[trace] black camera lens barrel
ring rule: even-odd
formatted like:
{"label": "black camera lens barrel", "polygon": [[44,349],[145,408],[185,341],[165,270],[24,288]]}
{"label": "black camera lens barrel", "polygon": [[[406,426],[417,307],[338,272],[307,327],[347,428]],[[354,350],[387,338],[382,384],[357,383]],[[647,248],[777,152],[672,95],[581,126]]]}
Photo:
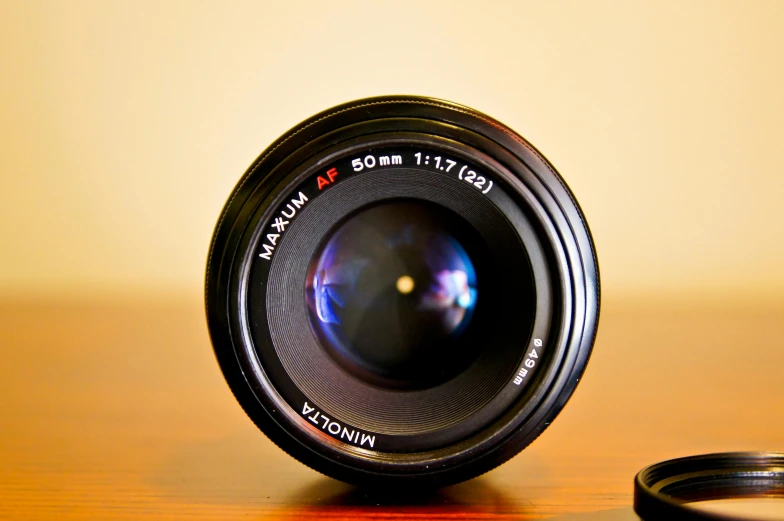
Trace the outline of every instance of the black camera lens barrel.
{"label": "black camera lens barrel", "polygon": [[[251,419],[282,449],[319,472],[355,484],[444,485],[472,478],[506,461],[534,440],[562,409],[582,375],[595,338],[599,308],[599,276],[593,242],[579,206],[555,169],[524,139],[494,119],[460,105],[423,97],[397,96],[359,100],[336,107],[306,120],[273,143],[250,167],[232,193],[216,226],[208,258],[205,296],[208,324],[217,360],[232,391]],[[375,328],[389,334],[413,331],[404,342],[389,338],[372,341]],[[351,353],[348,367],[336,351]],[[382,368],[386,374],[362,372],[369,368]]]}

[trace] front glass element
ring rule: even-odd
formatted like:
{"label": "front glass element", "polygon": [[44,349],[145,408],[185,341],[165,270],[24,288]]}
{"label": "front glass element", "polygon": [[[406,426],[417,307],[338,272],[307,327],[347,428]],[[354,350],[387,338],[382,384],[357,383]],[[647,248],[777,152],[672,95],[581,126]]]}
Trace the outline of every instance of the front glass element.
{"label": "front glass element", "polygon": [[347,371],[364,380],[378,385],[394,387],[422,387],[444,380],[445,368],[472,357],[463,340],[479,300],[477,271],[469,251],[474,247],[470,226],[456,214],[438,205],[422,201],[396,200],[365,208],[346,219],[331,232],[311,263],[306,290],[311,323],[325,350]]}

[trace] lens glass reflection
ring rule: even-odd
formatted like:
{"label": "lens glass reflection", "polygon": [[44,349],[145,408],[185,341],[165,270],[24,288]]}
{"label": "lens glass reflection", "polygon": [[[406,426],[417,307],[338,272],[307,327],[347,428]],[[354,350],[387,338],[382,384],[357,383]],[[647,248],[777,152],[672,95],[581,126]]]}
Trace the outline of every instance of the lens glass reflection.
{"label": "lens glass reflection", "polygon": [[325,348],[338,363],[356,376],[380,385],[417,386],[424,380],[440,380],[445,372],[437,366],[453,366],[454,359],[468,356],[460,340],[471,322],[479,299],[477,271],[469,251],[474,247],[469,225],[453,212],[431,203],[401,200],[376,205],[358,212],[341,223],[331,234],[312,262],[306,290],[312,325]]}

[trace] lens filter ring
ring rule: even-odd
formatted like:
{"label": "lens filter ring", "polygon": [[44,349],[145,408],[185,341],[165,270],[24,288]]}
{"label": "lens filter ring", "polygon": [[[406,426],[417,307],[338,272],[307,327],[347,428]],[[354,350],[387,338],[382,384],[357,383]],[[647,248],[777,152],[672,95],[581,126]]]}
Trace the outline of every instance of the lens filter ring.
{"label": "lens filter ring", "polygon": [[784,452],[729,452],[687,457],[665,461],[647,467],[637,474],[634,485],[634,509],[641,518],[647,521],[666,519],[676,521],[738,521],[738,517],[711,512],[696,508],[690,505],[702,501],[749,498],[784,498]]}

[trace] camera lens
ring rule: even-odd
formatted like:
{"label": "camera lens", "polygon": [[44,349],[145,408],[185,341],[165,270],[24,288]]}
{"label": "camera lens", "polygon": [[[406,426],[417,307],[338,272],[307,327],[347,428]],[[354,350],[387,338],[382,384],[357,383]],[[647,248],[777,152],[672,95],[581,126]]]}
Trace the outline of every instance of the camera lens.
{"label": "camera lens", "polygon": [[599,301],[598,271],[592,239],[578,204],[554,168],[524,139],[494,119],[460,105],[421,97],[384,97],[355,101],[316,115],[279,138],[250,167],[229,198],[214,233],[207,266],[205,305],[215,354],[229,386],[251,419],[282,449],[318,471],[344,481],[366,485],[445,485],[474,477],[506,461],[534,440],[553,420],[571,395],[585,368],[596,335]]}
{"label": "camera lens", "polygon": [[[469,326],[478,298],[476,269],[467,250],[481,247],[470,234],[471,229],[457,214],[429,203],[410,201],[395,201],[375,205],[350,216],[327,237],[327,242],[312,262],[308,278],[307,295],[312,326],[330,355],[350,373],[369,382],[396,387],[434,386],[433,375],[451,376],[472,353],[460,343],[462,334]],[[455,368],[445,373],[440,366],[446,362]]]}

